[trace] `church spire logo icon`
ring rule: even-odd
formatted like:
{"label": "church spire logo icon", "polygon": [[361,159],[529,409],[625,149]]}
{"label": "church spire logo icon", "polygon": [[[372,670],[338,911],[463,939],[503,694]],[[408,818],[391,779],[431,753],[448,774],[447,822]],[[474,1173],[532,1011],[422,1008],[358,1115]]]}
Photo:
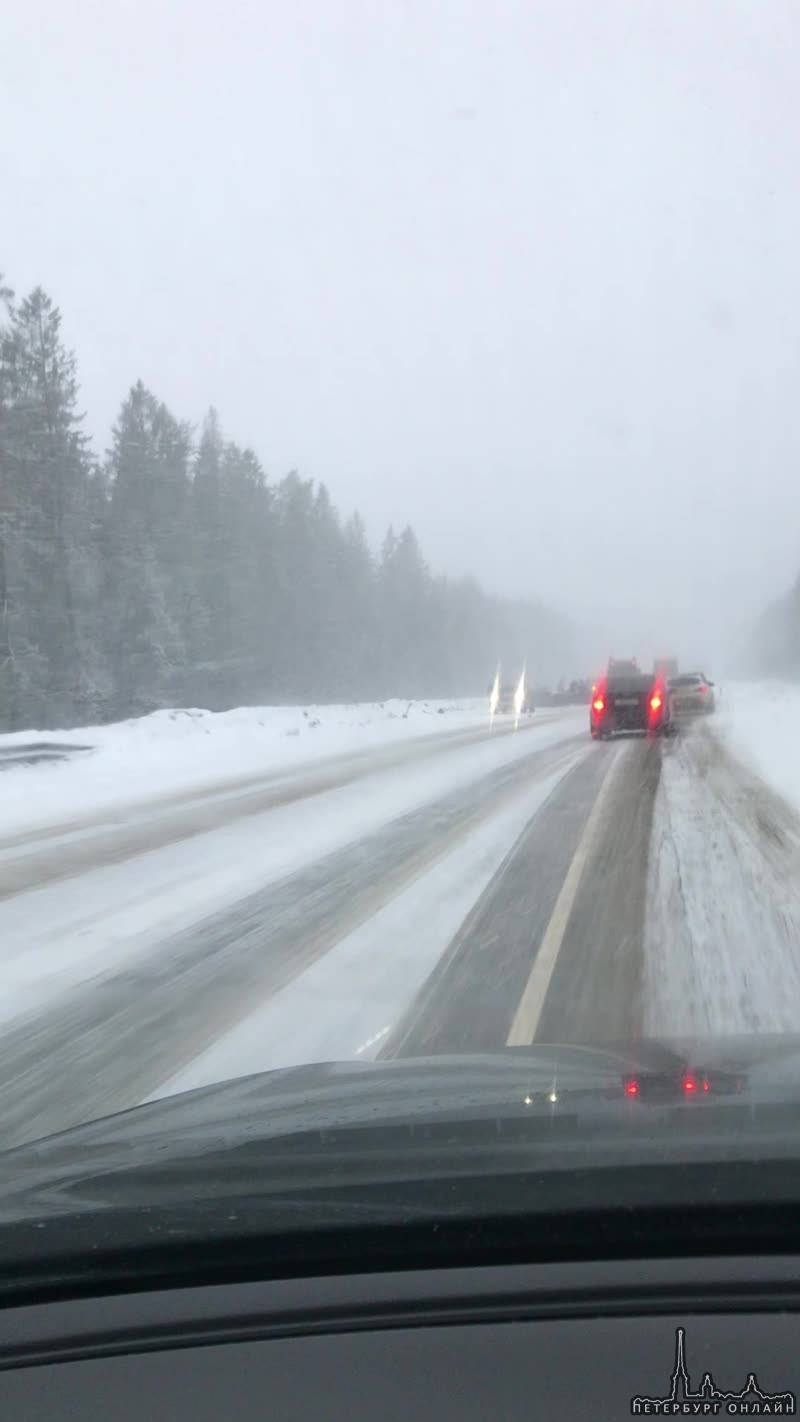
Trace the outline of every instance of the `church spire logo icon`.
{"label": "church spire logo icon", "polygon": [[659,1398],[638,1396],[631,1399],[631,1413],[635,1416],[693,1416],[706,1417],[723,1416],[756,1417],[792,1416],[796,1415],[796,1396],[793,1392],[766,1393],[760,1388],[755,1372],[749,1372],[744,1388],[739,1392],[721,1390],[716,1385],[710,1371],[704,1374],[698,1391],[693,1391],[687,1365],[685,1328],[679,1326],[676,1330],[675,1361],[668,1394]]}

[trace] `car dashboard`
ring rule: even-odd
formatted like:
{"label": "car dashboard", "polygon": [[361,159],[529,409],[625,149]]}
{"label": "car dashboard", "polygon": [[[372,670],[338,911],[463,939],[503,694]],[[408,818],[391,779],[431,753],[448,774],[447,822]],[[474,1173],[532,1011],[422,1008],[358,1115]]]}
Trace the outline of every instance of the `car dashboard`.
{"label": "car dashboard", "polygon": [[789,1411],[800,1381],[796,1347],[800,1293],[800,1257],[752,1258],[742,1256],[509,1265],[370,1273],[249,1282],[54,1301],[5,1309],[0,1318],[0,1416],[18,1421],[35,1418],[151,1422],[323,1419],[327,1422],[475,1421],[479,1419],[614,1418],[655,1412],[644,1404],[699,1394],[707,1376],[721,1396],[716,1412],[730,1416],[731,1397],[755,1405],[750,1374],[763,1397],[783,1400],[779,1412]]}

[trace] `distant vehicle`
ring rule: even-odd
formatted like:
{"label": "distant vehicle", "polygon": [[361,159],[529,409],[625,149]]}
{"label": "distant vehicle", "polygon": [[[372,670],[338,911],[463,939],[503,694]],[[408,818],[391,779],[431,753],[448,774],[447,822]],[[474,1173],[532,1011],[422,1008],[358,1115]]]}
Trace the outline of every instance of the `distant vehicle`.
{"label": "distant vehicle", "polygon": [[[497,714],[515,714],[516,710],[515,700],[519,686],[518,682],[513,683],[502,683],[499,689],[499,699],[497,707]],[[520,714],[533,712],[534,706],[532,689],[526,684],[524,688],[524,698],[520,710]]]}
{"label": "distant vehicle", "polygon": [[643,673],[635,662],[611,660],[605,677],[593,688],[590,706],[590,733],[594,739],[606,739],[618,733],[639,732],[662,735],[672,733],[673,727],[669,694],[664,680],[651,674]]}
{"label": "distant vehicle", "polygon": [[574,679],[566,686],[562,681],[556,690],[539,686],[532,689],[531,695],[535,704],[545,706],[563,706],[588,705],[590,700],[592,685],[591,680],[587,678],[582,680]]}
{"label": "distant vehicle", "polygon": [[677,659],[673,658],[659,658],[654,663],[653,672],[655,676],[658,676],[667,681],[679,675],[679,665]]}
{"label": "distant vehicle", "polygon": [[636,658],[626,659],[619,659],[609,658],[607,669],[607,675],[617,674],[621,675],[626,674],[640,674],[640,670]]}
{"label": "distant vehicle", "polygon": [[709,714],[716,709],[716,691],[714,683],[701,672],[687,672],[671,678],[668,683],[669,697],[672,704],[672,710],[676,715],[685,714]]}

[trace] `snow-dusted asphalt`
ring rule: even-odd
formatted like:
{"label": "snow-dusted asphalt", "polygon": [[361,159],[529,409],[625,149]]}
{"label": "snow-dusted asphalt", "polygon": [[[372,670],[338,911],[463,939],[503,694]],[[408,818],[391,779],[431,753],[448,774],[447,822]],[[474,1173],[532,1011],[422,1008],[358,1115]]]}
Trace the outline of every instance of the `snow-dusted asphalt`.
{"label": "snow-dusted asphalt", "polygon": [[538,713],[515,734],[511,726],[469,725],[248,779],[242,773],[193,792],[187,787],[118,812],[90,807],[0,841],[0,951],[4,991],[0,1005],[0,1146],[16,1143],[149,1098],[231,1075],[312,1060],[489,1049],[541,1039],[587,1042],[702,1031],[795,1030],[800,1016],[800,824],[794,811],[728,751],[710,724],[690,728],[672,744],[632,740],[593,744],[582,711]]}

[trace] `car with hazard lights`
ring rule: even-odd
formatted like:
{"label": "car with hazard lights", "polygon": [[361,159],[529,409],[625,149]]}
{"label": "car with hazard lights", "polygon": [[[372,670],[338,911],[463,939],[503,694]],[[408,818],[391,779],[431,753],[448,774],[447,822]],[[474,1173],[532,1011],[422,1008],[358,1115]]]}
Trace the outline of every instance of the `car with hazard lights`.
{"label": "car with hazard lights", "polygon": [[634,661],[613,661],[609,662],[606,673],[592,688],[590,704],[590,733],[594,739],[607,739],[620,734],[636,734],[668,735],[674,732],[671,703],[666,683],[660,676],[642,672]]}

